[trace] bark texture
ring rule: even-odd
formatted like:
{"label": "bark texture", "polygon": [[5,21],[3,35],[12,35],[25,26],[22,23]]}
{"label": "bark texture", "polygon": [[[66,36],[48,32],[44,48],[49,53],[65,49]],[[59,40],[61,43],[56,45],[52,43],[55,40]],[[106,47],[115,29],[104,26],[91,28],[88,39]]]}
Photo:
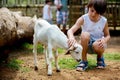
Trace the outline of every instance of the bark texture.
{"label": "bark texture", "polygon": [[33,37],[33,32],[34,22],[34,18],[25,16],[22,16],[22,13],[20,11],[16,12],[10,11],[9,9],[5,8],[0,8],[0,47],[4,46],[8,46],[13,44],[17,42],[18,41],[22,40],[26,40],[26,39],[31,41]]}

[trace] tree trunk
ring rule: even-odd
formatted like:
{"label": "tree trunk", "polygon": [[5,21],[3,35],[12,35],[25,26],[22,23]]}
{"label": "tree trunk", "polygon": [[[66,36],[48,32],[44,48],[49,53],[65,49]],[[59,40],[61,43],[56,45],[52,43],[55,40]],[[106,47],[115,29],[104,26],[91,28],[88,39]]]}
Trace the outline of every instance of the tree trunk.
{"label": "tree trunk", "polygon": [[0,8],[0,64],[2,60],[3,61],[7,62],[7,59],[9,54],[11,50],[11,46],[16,46],[16,44],[18,45],[22,44],[20,43],[24,41],[22,40],[27,41],[28,41],[32,42],[33,36],[33,32],[34,22],[35,18],[28,17],[24,16],[23,17],[21,12],[13,12],[6,8]]}
{"label": "tree trunk", "polygon": [[33,32],[34,22],[34,18],[24,16],[23,17],[21,12],[13,12],[6,8],[1,8],[0,11],[0,47],[4,46],[8,46],[13,44],[20,40],[26,40],[26,39],[31,41],[33,37]]}

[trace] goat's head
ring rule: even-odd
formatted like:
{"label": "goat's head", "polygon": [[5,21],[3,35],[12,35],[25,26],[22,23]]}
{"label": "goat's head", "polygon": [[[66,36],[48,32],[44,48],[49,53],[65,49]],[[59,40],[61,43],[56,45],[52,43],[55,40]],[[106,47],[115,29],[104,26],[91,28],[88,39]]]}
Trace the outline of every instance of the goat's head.
{"label": "goat's head", "polygon": [[82,51],[83,49],[81,45],[77,43],[75,45],[70,47],[67,52],[66,54],[71,54],[71,55],[76,61],[80,61],[81,59]]}

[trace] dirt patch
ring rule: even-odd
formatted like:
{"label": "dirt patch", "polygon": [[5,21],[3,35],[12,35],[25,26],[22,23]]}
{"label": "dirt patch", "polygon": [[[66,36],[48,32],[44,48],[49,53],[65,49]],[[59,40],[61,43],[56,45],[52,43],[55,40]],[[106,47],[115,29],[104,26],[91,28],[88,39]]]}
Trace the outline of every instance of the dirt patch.
{"label": "dirt patch", "polygon": [[[47,76],[47,73],[44,60],[44,56],[43,54],[39,54],[38,56],[39,64],[39,69],[38,71],[34,71],[33,55],[32,52],[28,52],[24,50],[22,51],[15,51],[11,52],[10,57],[10,58],[14,58],[14,57],[19,59],[25,62],[23,64],[22,62],[22,67],[24,67],[23,70],[13,70],[6,67],[2,65],[0,67],[0,80],[120,80],[120,61],[109,61],[107,60],[105,61],[107,65],[105,69],[101,70],[102,69],[95,69],[97,68],[90,69],[84,72],[77,72],[74,68],[73,70],[67,69],[61,69],[61,72],[57,73],[54,67],[53,70],[53,75],[51,76]],[[120,47],[119,43],[113,44],[114,43],[109,43],[108,47],[106,51],[106,52],[110,53],[108,52],[115,52],[120,53]],[[67,57],[65,56],[63,55],[65,54],[60,54],[59,57]],[[120,40],[119,38],[118,42]],[[70,56],[66,56],[68,57]]]}

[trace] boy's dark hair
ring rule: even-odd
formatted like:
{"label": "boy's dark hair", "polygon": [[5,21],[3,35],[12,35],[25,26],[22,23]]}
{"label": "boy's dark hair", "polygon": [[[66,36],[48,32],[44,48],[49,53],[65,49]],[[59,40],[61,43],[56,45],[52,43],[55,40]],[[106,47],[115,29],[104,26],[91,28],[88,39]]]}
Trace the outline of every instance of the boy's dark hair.
{"label": "boy's dark hair", "polygon": [[53,2],[50,0],[45,0],[46,5],[48,2]]}
{"label": "boy's dark hair", "polygon": [[106,0],[90,0],[88,4],[88,10],[89,8],[89,7],[93,7],[96,11],[97,13],[103,15],[101,14],[105,13],[107,5],[107,4]]}

